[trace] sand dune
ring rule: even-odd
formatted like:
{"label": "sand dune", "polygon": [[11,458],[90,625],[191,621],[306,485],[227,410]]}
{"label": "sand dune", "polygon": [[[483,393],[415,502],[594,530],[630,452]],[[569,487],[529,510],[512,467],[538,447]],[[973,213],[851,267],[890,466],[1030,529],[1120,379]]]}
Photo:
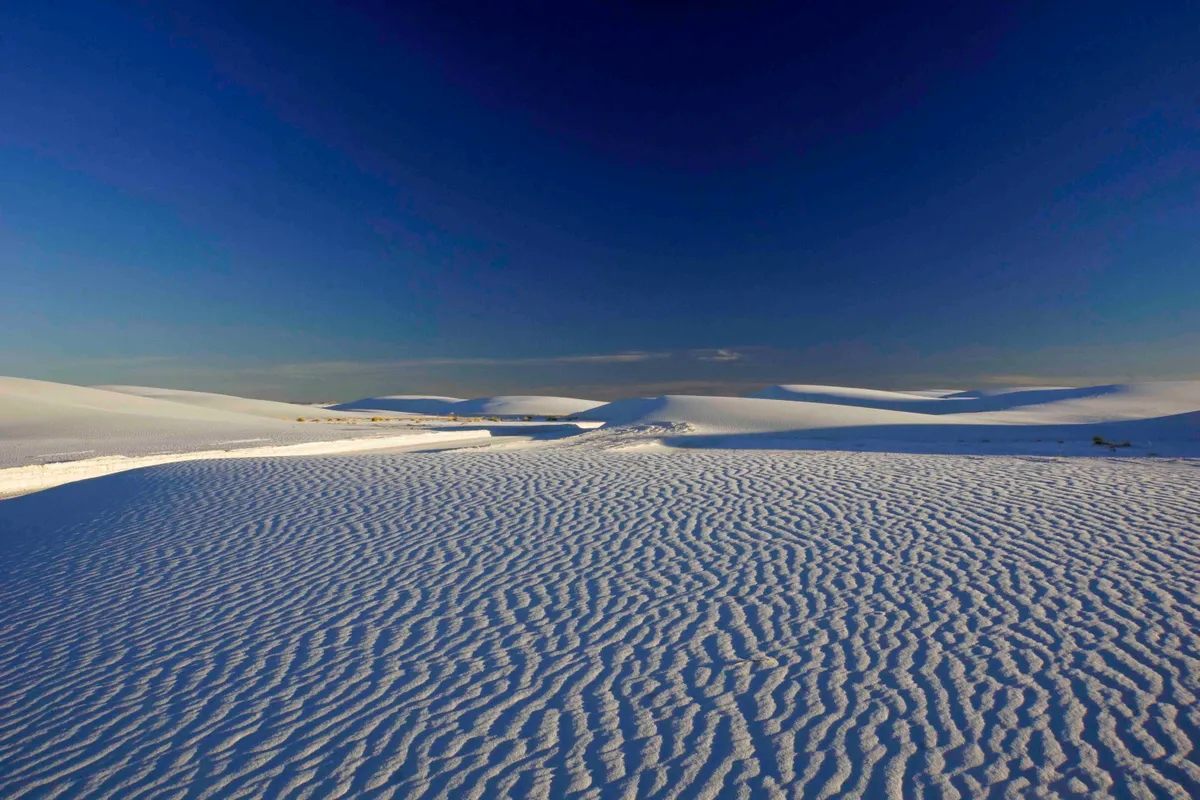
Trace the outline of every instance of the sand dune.
{"label": "sand dune", "polygon": [[452,413],[450,409],[457,403],[464,402],[463,398],[415,395],[388,395],[390,396],[371,397],[329,406],[332,411],[384,411],[420,415],[447,415]]}
{"label": "sand dune", "polygon": [[[86,387],[14,378],[0,378],[0,467],[89,455],[145,455],[150,453],[212,447],[216,442],[249,439],[270,441],[296,433],[297,424],[263,419],[216,408],[195,406]],[[325,433],[305,430],[303,435],[321,436]]]}
{"label": "sand dune", "polygon": [[295,423],[296,418],[336,420],[380,414],[479,417],[565,416],[617,426],[669,425],[666,443],[692,447],[794,448],[809,447],[951,453],[1097,454],[1092,437],[1131,445],[1123,454],[1200,455],[1200,382],[1175,382],[952,393],[945,397],[830,386],[776,386],[759,393],[778,399],[686,396],[632,398],[603,404],[574,397],[500,396],[463,400],[448,397],[396,396],[364,399],[326,409],[207,393],[139,387],[90,388],[13,378],[0,378],[0,468],[116,455],[142,457],[164,453],[293,444],[363,435],[354,425]]}
{"label": "sand dune", "polygon": [[980,456],[984,453],[1111,454],[1089,441],[1096,433],[1138,440],[1122,453],[1200,455],[1196,383],[1024,389],[1001,392],[894,393],[821,386],[775,387],[776,398],[665,396],[599,404],[568,398],[375,398],[370,412],[382,400],[458,409],[463,416],[575,415],[605,425],[592,431],[508,422],[529,440],[473,450],[308,456],[451,436],[489,436],[488,423],[288,423],[293,406],[217,395],[136,388],[100,389],[0,378],[0,459],[0,476],[205,458],[95,478],[0,504],[0,797],[671,797],[1147,796],[1180,798],[1200,795],[1200,460]]}
{"label": "sand dune", "polygon": [[123,385],[106,385],[93,388],[188,405],[289,422],[301,417],[308,419],[332,419],[343,418],[361,413],[331,410],[324,407],[266,400],[252,399],[222,394],[194,391]]}
{"label": "sand dune", "polygon": [[546,396],[497,396],[472,399],[455,405],[453,410],[460,415],[486,415],[506,417],[531,415],[536,416],[560,416],[573,415],[604,404],[597,401],[568,397]]}
{"label": "sand dune", "polygon": [[519,395],[484,397],[467,400],[443,397],[393,395],[371,398],[366,398],[330,407],[339,410],[385,410],[416,414],[513,417],[530,416],[565,416],[575,414],[604,404],[599,402],[577,398],[549,396]]}
{"label": "sand dune", "polygon": [[817,430],[838,426],[901,423],[936,425],[938,421],[922,415],[854,406],[766,399],[676,395],[620,400],[580,413],[579,419],[603,421],[613,425],[647,424],[657,422],[685,422],[701,432],[749,432]]}
{"label": "sand dune", "polygon": [[[426,434],[403,426],[298,423],[296,417],[311,419],[324,415],[344,419],[347,415],[297,405],[194,392],[125,387],[120,391],[0,376],[0,496],[147,465],[254,449],[261,455],[314,452],[309,443],[325,443],[322,449],[335,451],[348,449],[340,442],[386,436],[396,445],[401,435]],[[354,445],[365,449],[379,444]]]}
{"label": "sand dune", "polygon": [[1097,454],[1110,451],[1095,448],[1093,437],[1132,444],[1125,454],[1200,455],[1200,382],[1168,382],[1061,389],[1020,390],[987,397],[943,399],[837,387],[804,387],[802,392],[780,387],[766,391],[789,399],[670,396],[621,400],[581,413],[579,418],[602,421],[615,426],[667,424],[673,426],[666,441],[679,445],[768,448],[811,447],[949,453],[999,453]]}
{"label": "sand dune", "polygon": [[180,464],[103,478],[0,504],[0,797],[592,797],[972,797],[995,796],[1191,797],[1200,794],[1200,483],[1195,463],[1096,459],[1036,459],[718,450],[625,452],[604,447],[631,432],[612,428],[536,449]]}
{"label": "sand dune", "polygon": [[[1173,416],[1200,411],[1200,380],[1106,385],[1076,388],[1034,389],[1016,390],[997,395],[982,395],[977,398],[964,397],[964,401],[972,403],[982,410],[1003,410],[1014,420],[1042,423],[1073,423],[1144,419]],[[952,396],[947,402],[956,402]]]}
{"label": "sand dune", "polygon": [[755,393],[750,397],[852,406],[929,414],[972,414],[984,412],[1025,412],[1023,417],[1012,416],[1013,420],[1052,423],[1095,422],[1168,416],[1200,410],[1200,381],[1175,381],[1074,387],[1007,388],[1000,390],[972,390],[938,395],[918,393],[907,393],[845,387],[805,385],[778,385]]}
{"label": "sand dune", "polygon": [[934,393],[929,394],[891,391],[861,388],[818,385],[775,385],[748,395],[753,398],[800,401],[896,410],[923,410],[942,395]]}

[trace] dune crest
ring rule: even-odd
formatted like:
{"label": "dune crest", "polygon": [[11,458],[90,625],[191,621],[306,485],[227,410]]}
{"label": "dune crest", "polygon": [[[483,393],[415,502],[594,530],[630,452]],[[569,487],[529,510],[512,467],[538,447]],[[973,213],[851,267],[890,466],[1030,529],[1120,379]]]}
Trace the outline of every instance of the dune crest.
{"label": "dune crest", "polygon": [[686,446],[743,447],[759,448],[792,447],[912,451],[939,453],[1013,453],[1094,454],[1112,451],[1095,447],[1095,441],[1130,445],[1125,454],[1200,455],[1200,382],[1183,381],[1055,389],[1014,390],[987,396],[935,397],[841,387],[773,387],[746,398],[671,395],[620,400],[578,414],[580,419],[602,421],[611,426],[675,423],[687,425],[690,432],[671,437],[672,442]]}
{"label": "dune crest", "polygon": [[392,395],[362,399],[330,407],[339,410],[384,410],[423,415],[438,415],[518,417],[531,416],[564,416],[576,414],[604,404],[597,401],[568,397],[528,395],[506,395],[475,398],[467,400],[445,397],[410,395]]}

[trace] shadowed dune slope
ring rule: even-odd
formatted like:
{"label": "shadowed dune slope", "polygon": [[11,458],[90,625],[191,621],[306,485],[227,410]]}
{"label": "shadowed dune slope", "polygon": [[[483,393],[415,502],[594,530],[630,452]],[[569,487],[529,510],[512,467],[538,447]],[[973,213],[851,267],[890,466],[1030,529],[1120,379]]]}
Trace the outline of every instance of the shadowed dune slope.
{"label": "shadowed dune slope", "polygon": [[529,415],[538,416],[553,415],[558,416],[573,415],[604,404],[599,402],[580,398],[549,396],[523,396],[515,395],[478,398],[465,401],[455,405],[455,412],[464,415],[521,416]]}
{"label": "shadowed dune slope", "polygon": [[446,415],[452,413],[450,409],[457,403],[463,402],[463,398],[417,395],[391,395],[387,396],[371,397],[329,406],[329,410],[338,411],[385,411],[421,415]]}
{"label": "shadowed dune slope", "polygon": [[[1172,382],[1010,392],[988,399],[994,410],[965,410],[955,413],[927,409],[981,402],[974,399],[899,398],[893,393],[853,390],[793,393],[789,399],[666,396],[615,401],[580,414],[581,419],[600,421],[616,426],[665,424],[673,427],[667,442],[690,446],[753,447],[833,447],[870,450],[885,449],[889,442],[920,452],[1004,452],[1103,453],[1092,445],[1094,437],[1135,447],[1129,454],[1200,455],[1200,382]],[[804,387],[824,390],[838,387]]]}
{"label": "shadowed dune slope", "polygon": [[1168,381],[1081,387],[1046,387],[964,391],[937,396],[846,387],[808,385],[777,385],[754,393],[750,397],[861,407],[939,415],[990,412],[1024,412],[1028,421],[1061,422],[1103,421],[1166,416],[1200,410],[1200,381]]}

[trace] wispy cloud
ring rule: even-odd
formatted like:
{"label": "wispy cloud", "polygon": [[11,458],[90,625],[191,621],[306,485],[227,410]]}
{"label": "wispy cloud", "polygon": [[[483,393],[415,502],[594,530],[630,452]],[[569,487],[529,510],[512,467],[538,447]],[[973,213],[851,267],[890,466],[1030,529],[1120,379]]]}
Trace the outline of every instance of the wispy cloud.
{"label": "wispy cloud", "polygon": [[265,367],[261,371],[272,375],[289,378],[345,375],[352,374],[375,374],[406,370],[447,367],[532,366],[562,364],[610,364],[635,363],[672,357],[672,352],[626,351],[614,353],[534,357],[441,357],[375,360],[320,361],[278,364]]}
{"label": "wispy cloud", "polygon": [[631,351],[627,352],[608,354],[553,357],[546,359],[526,359],[518,360],[522,363],[632,363],[667,358],[671,356],[670,352]]}
{"label": "wispy cloud", "polygon": [[745,354],[739,350],[734,348],[712,348],[710,349],[699,349],[690,351],[689,355],[696,360],[715,362],[724,362],[741,360]]}

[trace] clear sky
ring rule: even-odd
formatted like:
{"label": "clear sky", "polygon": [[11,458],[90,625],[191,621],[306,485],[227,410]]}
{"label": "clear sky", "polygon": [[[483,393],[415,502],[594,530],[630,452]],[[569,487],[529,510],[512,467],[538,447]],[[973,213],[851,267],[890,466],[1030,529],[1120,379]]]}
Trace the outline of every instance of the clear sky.
{"label": "clear sky", "polygon": [[901,388],[1200,377],[1200,5],[1193,3],[957,3],[904,10],[860,4],[618,3],[507,4],[35,2],[0,3],[0,373],[80,383],[142,383],[294,399],[342,399],[375,393],[557,393],[604,397],[663,392],[736,393],[774,382],[832,383]]}

